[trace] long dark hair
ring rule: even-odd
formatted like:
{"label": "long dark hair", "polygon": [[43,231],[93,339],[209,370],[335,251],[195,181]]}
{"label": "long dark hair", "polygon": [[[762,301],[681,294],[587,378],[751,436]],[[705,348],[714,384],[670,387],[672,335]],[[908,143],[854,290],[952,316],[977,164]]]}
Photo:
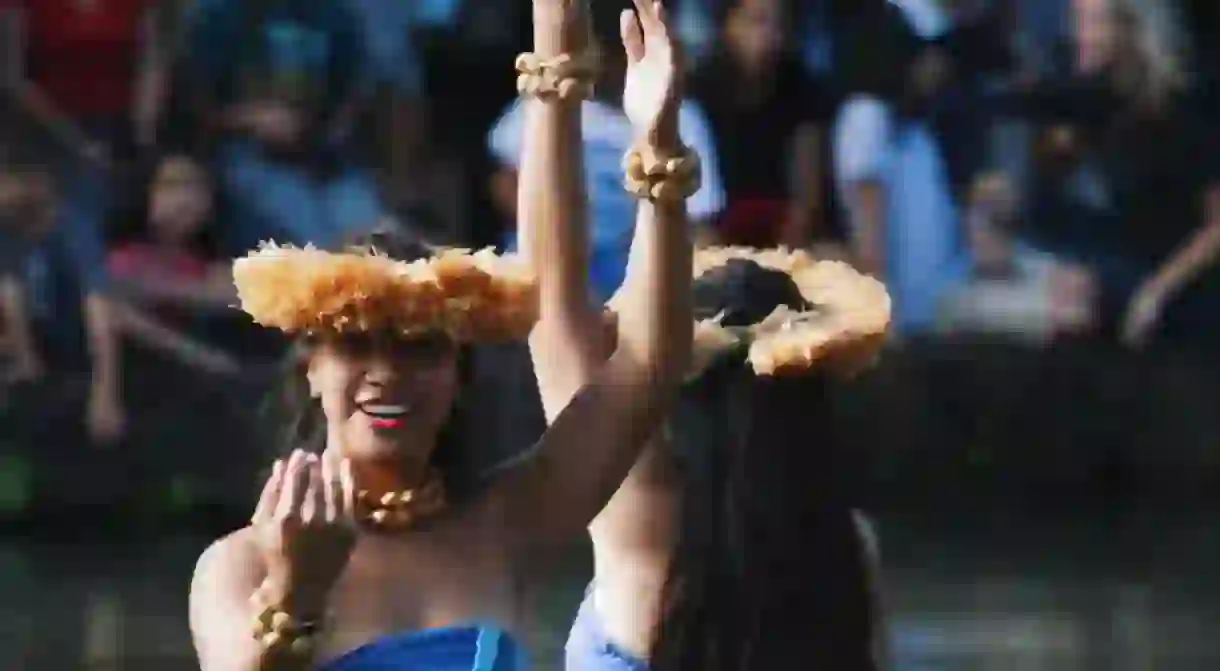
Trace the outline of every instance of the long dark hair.
{"label": "long dark hair", "polygon": [[[687,388],[674,421],[673,450],[682,478],[680,534],[663,591],[661,620],[650,653],[652,671],[740,671],[789,667],[832,668],[838,671],[874,671],[871,649],[873,622],[865,552],[843,484],[844,464],[831,415],[830,379],[817,374],[802,378],[756,378],[739,352],[724,357]],[[786,275],[740,260],[725,272],[697,284],[696,301],[701,311],[726,311],[726,320],[749,321],[781,304],[799,301],[799,294]]]}
{"label": "long dark hair", "polygon": [[[299,449],[318,454],[326,448],[327,422],[319,401],[311,394],[305,372],[314,343],[307,338],[299,340],[289,348],[279,388],[272,398],[275,425],[280,429],[276,442],[283,454]],[[467,449],[468,409],[459,397],[439,435],[431,463],[442,473],[450,499],[459,500],[470,495],[478,486],[482,479]],[[382,229],[353,239],[350,246],[362,249],[372,248],[392,258],[408,262],[430,257],[436,249],[422,240],[395,229]],[[458,353],[459,389],[467,389],[473,380],[472,352],[465,347]]]}

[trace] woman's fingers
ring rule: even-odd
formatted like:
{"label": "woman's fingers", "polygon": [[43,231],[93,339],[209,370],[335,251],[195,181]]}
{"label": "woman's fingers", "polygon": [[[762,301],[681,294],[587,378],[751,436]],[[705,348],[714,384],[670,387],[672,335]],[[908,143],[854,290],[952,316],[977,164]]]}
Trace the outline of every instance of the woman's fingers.
{"label": "woman's fingers", "polygon": [[267,480],[261,493],[252,519],[255,523],[265,520],[274,513],[279,498],[283,483],[284,465],[284,460],[276,460],[273,464],[270,475]]}
{"label": "woman's fingers", "polygon": [[650,0],[632,0],[638,20],[646,32],[655,17],[653,15],[654,3]]}
{"label": "woman's fingers", "polygon": [[645,53],[643,37],[639,21],[632,10],[622,10],[620,17],[620,30],[622,42],[629,61],[636,62],[643,58]]}
{"label": "woman's fingers", "polygon": [[653,0],[652,5],[652,15],[653,23],[658,27],[664,30],[667,25],[667,13],[663,3],[661,0]]}
{"label": "woman's fingers", "polygon": [[340,469],[336,462],[336,457],[324,453],[321,462],[321,476],[323,484],[324,514],[327,522],[333,522],[340,518],[340,511],[343,507],[342,500],[343,489],[339,473]]}
{"label": "woman's fingers", "polygon": [[275,512],[276,519],[287,519],[296,516],[299,512],[307,489],[309,473],[306,467],[309,455],[303,451],[297,450],[289,458],[284,473],[284,483]]}
{"label": "woman's fingers", "polygon": [[325,486],[319,461],[315,456],[306,469],[309,475],[309,479],[307,487],[307,493],[301,509],[302,513],[301,520],[307,523],[317,523],[326,521],[326,509]]}
{"label": "woman's fingers", "polygon": [[356,505],[357,493],[352,464],[350,459],[344,459],[340,466],[340,472],[342,511],[343,516],[352,521],[356,512]]}

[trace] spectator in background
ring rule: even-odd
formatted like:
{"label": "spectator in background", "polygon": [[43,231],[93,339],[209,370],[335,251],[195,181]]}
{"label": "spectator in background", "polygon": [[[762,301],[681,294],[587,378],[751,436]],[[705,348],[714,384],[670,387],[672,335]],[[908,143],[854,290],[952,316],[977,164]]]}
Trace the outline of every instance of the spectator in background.
{"label": "spectator in background", "polygon": [[955,281],[941,298],[937,330],[945,335],[992,336],[1043,345],[1059,335],[1080,333],[1092,327],[1093,299],[1089,276],[1085,270],[1058,262],[1051,256],[1028,247],[1020,242],[1023,214],[1014,188],[1004,175],[984,174],[977,178],[971,190],[963,218],[967,230],[968,253],[955,269]]}
{"label": "spectator in background", "polygon": [[372,121],[360,135],[360,142],[371,150],[370,154],[378,168],[386,209],[403,224],[435,243],[461,245],[470,244],[464,237],[469,197],[460,184],[464,175],[460,165],[448,147],[441,147],[433,135],[424,92],[424,56],[417,47],[416,22],[420,19],[441,17],[415,16],[416,12],[444,9],[400,0],[351,0],[362,18],[367,41],[371,74]]}
{"label": "spectator in background", "polygon": [[415,175],[411,161],[413,150],[423,139],[421,126],[423,74],[422,65],[412,38],[411,4],[397,0],[350,0],[362,20],[366,40],[375,125],[374,140],[375,159],[385,178],[396,187],[408,189],[412,186],[409,177]]}
{"label": "spectator in background", "polygon": [[1034,194],[1036,241],[1048,250],[1088,266],[1098,280],[1102,321],[1127,343],[1136,346],[1155,341],[1213,345],[1220,328],[1220,271],[1215,267],[1220,250],[1220,159],[1212,123],[1190,103],[1182,44],[1168,4],[1130,0],[1075,0],[1072,5],[1077,73],[1064,84],[1042,83],[1027,99],[1031,112],[1047,126]]}
{"label": "spectator in background", "polygon": [[108,268],[118,291],[126,299],[120,315],[124,330],[135,342],[165,353],[184,364],[205,373],[236,373],[237,365],[228,355],[188,334],[206,317],[229,308],[236,302],[229,263],[220,259],[210,242],[213,204],[212,185],[201,165],[184,156],[169,156],[157,162],[146,179],[141,179],[140,200],[145,205],[129,216],[117,242],[108,253]]}
{"label": "spectator in background", "polygon": [[12,384],[35,381],[41,378],[45,371],[42,354],[37,347],[24,282],[30,248],[38,245],[54,227],[53,190],[50,180],[44,173],[9,166],[0,176],[0,363],[0,390]]}
{"label": "spectator in background", "polygon": [[947,267],[958,253],[957,215],[943,154],[927,117],[945,79],[946,57],[941,47],[917,37],[901,14],[886,4],[866,19],[852,39],[855,48],[849,62],[849,95],[839,110],[833,129],[833,148],[836,184],[855,258],[862,268],[885,279],[894,301],[898,331],[919,332],[933,326],[938,296],[944,285]]}
{"label": "spectator in background", "polygon": [[[637,202],[622,186],[622,160],[634,139],[630,124],[622,108],[621,95],[626,64],[618,33],[619,11],[626,6],[607,2],[593,2],[591,8],[596,39],[599,43],[602,75],[596,87],[596,98],[585,101],[582,117],[586,187],[590,205],[592,251],[590,261],[591,283],[595,301],[604,302],[611,297],[623,281],[630,244],[633,236]],[[678,116],[682,141],[701,156],[703,174],[702,187],[687,203],[689,217],[696,226],[708,226],[723,207],[724,195],[712,132],[704,112],[695,102],[685,101]],[[518,101],[513,103],[492,128],[489,138],[490,151],[499,164],[499,171],[493,175],[491,186],[494,202],[511,222],[516,220],[518,162],[520,158],[524,118],[523,106]],[[511,231],[508,246],[516,247],[516,231]]]}
{"label": "spectator in background", "polygon": [[90,379],[85,403],[84,428],[96,443],[111,443],[123,436],[126,424],[121,380],[119,304],[111,294],[105,272],[103,251],[95,236],[75,241],[63,229],[66,208],[48,178],[36,171],[17,171],[20,183],[0,224],[0,282],[3,286],[4,320],[14,362],[13,379],[36,382],[46,370],[67,377],[84,370]]}
{"label": "spectator in background", "polygon": [[189,19],[186,75],[203,122],[220,134],[219,177],[233,211],[226,217],[223,239],[231,253],[243,252],[265,239],[332,247],[359,230],[377,225],[383,213],[374,182],[354,167],[344,141],[367,91],[365,37],[360,18],[345,0],[201,0]]}
{"label": "spectator in background", "polygon": [[[34,274],[24,278],[54,316],[64,351],[84,350],[90,356],[93,381],[87,407],[87,423],[94,439],[110,441],[123,432],[118,332],[105,280],[102,222],[108,208],[114,169],[129,158],[133,144],[153,144],[166,82],[156,4],[148,0],[4,0],[0,5],[3,16],[7,52],[15,57],[6,74],[6,90],[18,108],[57,141],[61,154],[53,160],[58,184],[57,220],[46,238],[28,251]],[[76,334],[84,330],[84,347],[76,344]]]}
{"label": "spectator in background", "polygon": [[793,17],[786,0],[727,0],[721,5],[718,22],[723,40],[691,76],[690,95],[707,113],[721,166],[728,206],[720,219],[719,237],[723,243],[768,247],[780,244],[805,248],[823,231],[823,180],[828,171],[824,170],[822,132],[829,125],[831,103],[823,85],[808,74],[798,54],[785,51],[785,35]]}

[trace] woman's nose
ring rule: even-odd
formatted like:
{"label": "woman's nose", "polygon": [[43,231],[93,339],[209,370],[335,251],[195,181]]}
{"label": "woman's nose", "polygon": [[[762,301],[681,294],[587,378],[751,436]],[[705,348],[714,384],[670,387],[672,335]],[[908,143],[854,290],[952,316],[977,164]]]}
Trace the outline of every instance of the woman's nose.
{"label": "woman's nose", "polygon": [[401,371],[392,362],[389,357],[378,354],[369,358],[365,370],[365,378],[368,383],[380,386],[389,386],[396,382],[401,376]]}

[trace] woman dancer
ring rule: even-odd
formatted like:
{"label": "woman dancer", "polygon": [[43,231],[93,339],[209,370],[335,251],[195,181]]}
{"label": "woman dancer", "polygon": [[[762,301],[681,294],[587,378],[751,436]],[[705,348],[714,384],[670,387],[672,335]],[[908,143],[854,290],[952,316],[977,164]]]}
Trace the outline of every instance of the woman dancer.
{"label": "woman dancer", "polygon": [[[889,300],[882,286],[840,264],[813,262],[806,254],[725,249],[703,252],[696,264],[695,313],[699,319],[695,366],[706,371],[690,384],[671,431],[648,448],[618,492],[590,527],[595,549],[595,580],[568,639],[568,668],[581,671],[659,669],[695,670],[780,668],[798,660],[837,669],[873,669],[873,605],[867,585],[866,550],[850,509],[836,486],[834,441],[825,432],[826,390],[832,372],[853,372],[874,355],[889,325]],[[574,110],[548,108],[549,115],[534,115],[527,131],[519,195],[521,212],[551,214],[523,217],[524,250],[532,255],[542,286],[562,287],[572,292],[543,311],[530,340],[547,420],[556,419],[614,341],[581,289],[582,270],[545,243],[581,217],[579,152],[570,138],[577,133]],[[628,92],[635,77],[665,71],[664,105],[659,116],[632,117],[640,136],[680,147],[674,117],[681,90],[677,55],[662,6],[638,0],[638,20],[627,12],[622,19],[623,40],[629,54]],[[665,208],[642,202],[641,223],[647,225]],[[627,307],[628,296],[620,295],[612,305]],[[668,216],[684,216],[676,202]]]}
{"label": "woman dancer", "polygon": [[[263,669],[519,669],[519,645],[489,622],[505,624],[511,568],[524,554],[581,531],[608,500],[669,405],[686,367],[691,339],[688,235],[676,205],[698,181],[682,168],[696,160],[658,143],[643,145],[651,188],[639,192],[667,206],[643,206],[614,351],[604,363],[586,368],[582,387],[528,456],[482,484],[462,481],[455,464],[462,459],[459,370],[469,344],[528,333],[537,314],[551,314],[572,297],[544,269],[537,290],[509,259],[447,250],[418,261],[382,240],[373,251],[332,254],[310,249],[268,247],[236,263],[234,275],[243,307],[259,323],[302,335],[299,381],[311,399],[296,433],[300,450],[274,466],[250,526],[216,542],[200,559],[192,587],[190,620],[204,671]],[[582,41],[565,39],[584,17],[567,9],[567,0],[535,0],[538,53],[521,61],[520,88],[531,97],[531,117],[544,121],[577,110],[588,72]],[[546,226],[533,242],[574,278],[586,276],[582,221],[568,220],[565,226]],[[641,118],[658,118],[668,109],[668,68],[638,72],[627,97]],[[537,147],[553,158],[565,149],[561,145]],[[534,353],[544,359],[562,354],[541,348]]]}

